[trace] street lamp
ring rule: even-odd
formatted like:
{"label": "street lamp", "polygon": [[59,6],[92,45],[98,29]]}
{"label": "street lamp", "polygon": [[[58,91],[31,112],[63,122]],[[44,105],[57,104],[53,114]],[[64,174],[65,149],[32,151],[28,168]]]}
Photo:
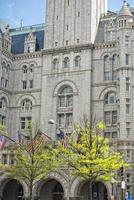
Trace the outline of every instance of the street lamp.
{"label": "street lamp", "polygon": [[[68,185],[67,189],[68,187],[67,196],[67,200],[71,199],[70,198],[70,188],[71,184],[70,186],[71,182],[70,172],[70,168],[68,165]],[[57,129],[61,130],[60,131],[62,130],[58,127],[59,125],[52,119],[51,118],[48,122],[48,124],[52,124],[51,125],[55,124],[57,127]]]}
{"label": "street lamp", "polygon": [[112,190],[112,194],[111,199],[114,200],[114,186],[115,180],[112,176],[111,180]]}
{"label": "street lamp", "polygon": [[48,122],[48,124],[54,124],[59,125],[52,119],[51,118]]}

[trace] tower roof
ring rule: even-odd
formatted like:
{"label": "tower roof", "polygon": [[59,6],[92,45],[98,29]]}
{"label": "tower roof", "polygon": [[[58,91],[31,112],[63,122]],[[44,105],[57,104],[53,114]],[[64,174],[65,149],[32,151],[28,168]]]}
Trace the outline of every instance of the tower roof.
{"label": "tower roof", "polygon": [[124,0],[123,3],[123,5],[119,13],[119,16],[132,16],[132,14],[130,10],[129,6],[126,0]]}

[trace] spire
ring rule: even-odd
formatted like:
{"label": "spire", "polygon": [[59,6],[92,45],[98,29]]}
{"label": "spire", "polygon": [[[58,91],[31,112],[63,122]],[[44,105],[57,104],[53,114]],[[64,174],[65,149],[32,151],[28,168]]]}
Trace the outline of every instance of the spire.
{"label": "spire", "polygon": [[132,14],[130,10],[129,6],[126,0],[124,0],[123,3],[123,5],[119,13],[119,16],[132,16]]}

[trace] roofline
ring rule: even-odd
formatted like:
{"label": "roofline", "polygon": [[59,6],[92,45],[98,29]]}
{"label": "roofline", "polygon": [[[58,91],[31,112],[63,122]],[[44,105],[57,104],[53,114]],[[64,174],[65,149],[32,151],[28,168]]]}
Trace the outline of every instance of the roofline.
{"label": "roofline", "polygon": [[44,31],[45,27],[45,24],[43,23],[39,24],[38,24],[26,26],[16,28],[12,28],[8,31],[10,31],[10,34],[11,36],[16,35],[28,33],[31,31],[33,32],[40,31]]}

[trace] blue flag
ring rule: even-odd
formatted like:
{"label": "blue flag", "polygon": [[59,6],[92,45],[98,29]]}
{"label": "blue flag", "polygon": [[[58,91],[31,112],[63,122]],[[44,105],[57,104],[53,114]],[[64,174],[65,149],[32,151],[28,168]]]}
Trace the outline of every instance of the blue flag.
{"label": "blue flag", "polygon": [[130,200],[132,200],[132,194],[130,192],[129,199]]}
{"label": "blue flag", "polygon": [[61,129],[60,132],[59,136],[61,140],[64,140],[65,139],[65,135],[63,131]]}

